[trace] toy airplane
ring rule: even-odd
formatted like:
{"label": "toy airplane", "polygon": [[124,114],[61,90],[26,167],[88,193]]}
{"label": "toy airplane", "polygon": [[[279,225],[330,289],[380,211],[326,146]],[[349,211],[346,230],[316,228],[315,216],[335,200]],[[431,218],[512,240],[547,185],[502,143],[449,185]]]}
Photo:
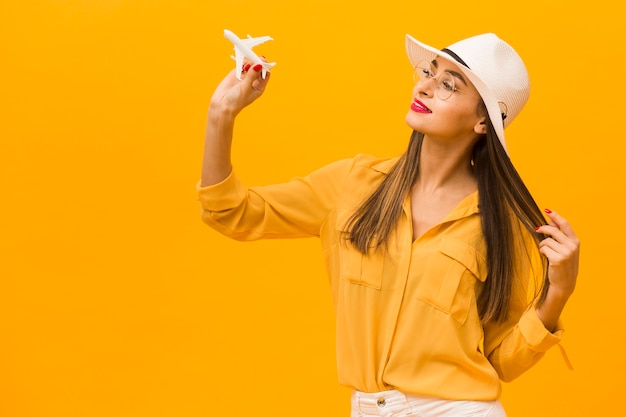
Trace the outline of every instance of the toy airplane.
{"label": "toy airplane", "polygon": [[267,71],[276,64],[275,62],[269,63],[262,60],[252,51],[253,47],[269,40],[274,40],[269,36],[253,38],[248,34],[248,38],[241,39],[235,35],[232,31],[224,30],[224,36],[234,44],[235,56],[231,56],[236,62],[236,69],[237,67],[236,75],[238,79],[241,79],[241,71],[243,64],[244,57],[248,59],[252,65],[261,64],[262,66],[262,77],[265,78]]}

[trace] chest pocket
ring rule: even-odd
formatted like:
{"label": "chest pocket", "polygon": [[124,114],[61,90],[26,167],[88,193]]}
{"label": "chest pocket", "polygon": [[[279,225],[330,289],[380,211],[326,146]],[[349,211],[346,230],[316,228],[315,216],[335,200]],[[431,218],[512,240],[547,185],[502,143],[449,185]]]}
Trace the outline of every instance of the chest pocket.
{"label": "chest pocket", "polygon": [[464,323],[473,304],[475,305],[475,288],[478,281],[484,281],[486,277],[486,261],[483,255],[473,247],[464,242],[449,238],[444,238],[441,243],[439,251],[432,256],[425,265],[424,275],[417,288],[417,298],[443,312],[447,313],[459,323]]}
{"label": "chest pocket", "polygon": [[345,230],[345,226],[351,213],[345,211],[339,214],[336,227],[337,231],[340,235],[339,242],[339,253],[340,275],[341,279],[346,280],[353,284],[361,285],[378,290],[381,290],[384,261],[384,250],[381,249],[373,251],[366,255],[357,250],[355,247],[342,236],[342,231]]}

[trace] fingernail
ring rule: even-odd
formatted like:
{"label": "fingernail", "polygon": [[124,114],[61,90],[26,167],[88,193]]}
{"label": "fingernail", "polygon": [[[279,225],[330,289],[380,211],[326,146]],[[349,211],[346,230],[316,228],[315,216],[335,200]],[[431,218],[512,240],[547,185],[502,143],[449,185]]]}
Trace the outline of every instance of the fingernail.
{"label": "fingernail", "polygon": [[258,64],[253,67],[254,71],[258,71],[257,72],[261,70],[262,66],[261,64]]}
{"label": "fingernail", "polygon": [[539,226],[534,229],[537,231],[538,231],[541,226]]}
{"label": "fingernail", "polygon": [[244,72],[249,70],[251,66],[251,64],[246,64],[243,69]]}
{"label": "fingernail", "polygon": [[546,209],[544,210],[547,214],[551,214],[553,212],[549,209]]}

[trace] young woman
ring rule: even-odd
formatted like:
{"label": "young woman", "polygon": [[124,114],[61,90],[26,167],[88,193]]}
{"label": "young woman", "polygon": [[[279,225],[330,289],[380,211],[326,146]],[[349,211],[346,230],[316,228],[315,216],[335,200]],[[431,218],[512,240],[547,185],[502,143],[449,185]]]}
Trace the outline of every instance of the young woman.
{"label": "young woman", "polygon": [[418,76],[405,122],[414,130],[406,152],[398,158],[384,159],[363,155],[334,163],[284,184],[245,188],[232,171],[230,153],[235,118],[240,111],[262,95],[270,78],[262,79],[259,67],[244,66],[241,82],[232,71],[218,86],[210,102],[202,176],[198,189],[203,221],[227,236],[242,240],[284,237],[320,236],[322,242],[336,311],[338,371],[340,383],[353,388],[352,416],[505,416],[500,403],[501,381],[510,381],[534,365],[548,349],[559,342],[563,331],[559,317],[576,284],[580,243],[567,221],[553,210],[540,211],[508,157],[504,129],[520,111],[528,98],[529,86],[525,65],[511,46],[493,34],[481,34],[438,50],[406,36],[407,52]]}

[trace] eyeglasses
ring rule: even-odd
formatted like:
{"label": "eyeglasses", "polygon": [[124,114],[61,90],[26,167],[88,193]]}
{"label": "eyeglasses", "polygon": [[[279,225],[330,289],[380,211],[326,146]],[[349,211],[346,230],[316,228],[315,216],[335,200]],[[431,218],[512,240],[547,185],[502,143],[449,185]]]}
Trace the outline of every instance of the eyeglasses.
{"label": "eyeglasses", "polygon": [[436,94],[439,99],[446,100],[451,97],[454,92],[460,92],[475,96],[476,95],[466,91],[458,90],[455,86],[454,76],[450,72],[442,71],[440,75],[435,76],[436,71],[431,62],[424,60],[418,63],[414,69],[413,78],[416,84],[421,81],[426,81],[432,79],[436,80]]}

